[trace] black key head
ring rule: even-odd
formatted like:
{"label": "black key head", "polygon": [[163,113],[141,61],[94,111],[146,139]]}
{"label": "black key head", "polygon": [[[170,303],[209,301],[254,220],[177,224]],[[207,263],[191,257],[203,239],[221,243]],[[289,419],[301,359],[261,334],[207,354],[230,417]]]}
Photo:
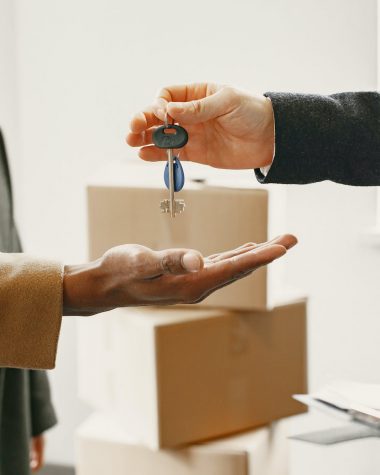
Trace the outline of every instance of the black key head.
{"label": "black key head", "polygon": [[165,125],[158,127],[153,133],[153,142],[158,148],[165,149],[178,149],[183,147],[187,144],[188,140],[188,134],[186,130],[182,127],[178,125],[174,124],[170,124],[166,126]]}

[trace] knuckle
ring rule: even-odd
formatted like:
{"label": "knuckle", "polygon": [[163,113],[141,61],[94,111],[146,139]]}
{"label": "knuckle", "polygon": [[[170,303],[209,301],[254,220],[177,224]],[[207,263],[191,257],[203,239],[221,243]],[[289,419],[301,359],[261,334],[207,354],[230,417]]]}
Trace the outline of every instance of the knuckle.
{"label": "knuckle", "polygon": [[231,102],[238,102],[240,99],[241,95],[239,91],[235,88],[231,86],[228,85],[224,87],[223,91],[226,96],[227,97],[228,97]]}
{"label": "knuckle", "polygon": [[202,105],[202,101],[200,100],[193,100],[191,101],[194,114],[198,114],[202,112],[203,107]]}
{"label": "knuckle", "polygon": [[227,95],[232,95],[234,94],[234,90],[235,90],[233,86],[226,84],[223,88],[223,93]]}
{"label": "knuckle", "polygon": [[171,271],[171,267],[170,256],[166,255],[165,254],[161,260],[161,266],[164,272],[169,272]]}
{"label": "knuckle", "polygon": [[145,255],[145,253],[144,249],[140,248],[140,246],[136,245],[131,248],[129,252],[130,254],[131,259],[135,260],[137,262],[142,260]]}
{"label": "knuckle", "polygon": [[140,270],[146,266],[149,259],[149,256],[147,252],[147,248],[139,245],[131,245],[128,249],[128,261],[131,268],[134,272],[140,272]]}
{"label": "knuckle", "polygon": [[157,90],[156,96],[157,98],[161,98],[169,93],[169,88],[166,86],[164,86]]}
{"label": "knuckle", "polygon": [[165,101],[172,101],[172,91],[175,87],[175,85],[165,85],[167,86],[163,86],[159,91],[156,96],[158,99],[162,99]]}
{"label": "knuckle", "polygon": [[179,263],[178,257],[171,254],[165,254],[162,259],[161,262],[161,266],[164,272],[173,273],[174,273],[180,269],[180,261]]}

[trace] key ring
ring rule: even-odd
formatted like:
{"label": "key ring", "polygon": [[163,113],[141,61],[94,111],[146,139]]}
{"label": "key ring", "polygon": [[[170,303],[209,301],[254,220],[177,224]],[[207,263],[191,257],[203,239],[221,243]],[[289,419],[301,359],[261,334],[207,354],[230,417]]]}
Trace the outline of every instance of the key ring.
{"label": "key ring", "polygon": [[171,118],[172,122],[172,124],[169,124],[168,118],[171,117],[168,114],[167,110],[165,113],[164,124],[165,128],[169,128],[171,126],[169,125],[174,125],[175,122],[173,118]]}

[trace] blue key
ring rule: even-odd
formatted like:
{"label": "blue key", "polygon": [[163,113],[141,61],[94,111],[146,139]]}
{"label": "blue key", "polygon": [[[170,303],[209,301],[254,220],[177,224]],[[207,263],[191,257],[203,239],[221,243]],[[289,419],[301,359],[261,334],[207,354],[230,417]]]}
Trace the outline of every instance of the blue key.
{"label": "blue key", "polygon": [[[173,159],[173,170],[174,186],[174,190],[175,192],[179,192],[184,187],[185,181],[185,177],[184,173],[183,168],[178,157],[175,156]],[[170,188],[169,179],[169,164],[167,163],[165,167],[164,174],[164,180],[165,184],[168,189]]]}

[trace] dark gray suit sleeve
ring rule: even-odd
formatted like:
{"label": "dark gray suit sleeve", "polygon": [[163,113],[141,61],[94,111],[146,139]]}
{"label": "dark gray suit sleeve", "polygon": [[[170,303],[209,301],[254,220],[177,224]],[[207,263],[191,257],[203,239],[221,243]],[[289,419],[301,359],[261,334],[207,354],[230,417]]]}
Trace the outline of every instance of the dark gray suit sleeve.
{"label": "dark gray suit sleeve", "polygon": [[356,92],[335,94],[328,96],[269,92],[265,94],[272,100],[275,122],[275,157],[266,178],[258,168],[255,172],[260,183],[304,184],[326,180],[349,185],[380,185],[380,92]]}
{"label": "dark gray suit sleeve", "polygon": [[56,425],[57,421],[56,413],[52,404],[49,384],[46,372],[37,370],[30,370],[29,374],[30,388],[31,427],[32,431],[32,436],[38,436],[55,425]]}

